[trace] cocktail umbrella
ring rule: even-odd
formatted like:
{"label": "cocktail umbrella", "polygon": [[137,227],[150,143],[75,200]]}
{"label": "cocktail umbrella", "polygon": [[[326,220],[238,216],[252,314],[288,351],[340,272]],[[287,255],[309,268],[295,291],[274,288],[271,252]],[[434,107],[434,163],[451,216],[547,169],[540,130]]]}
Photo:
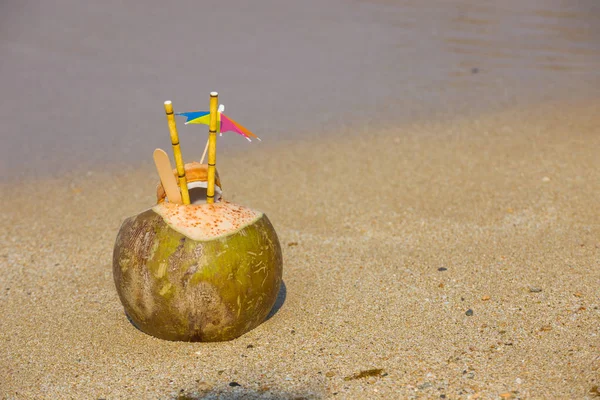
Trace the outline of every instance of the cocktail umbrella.
{"label": "cocktail umbrella", "polygon": [[[261,140],[246,128],[223,113],[224,107],[222,104],[219,108],[218,117],[218,129],[221,134],[230,131],[235,132],[243,136],[250,141],[252,137]],[[210,119],[210,111],[192,111],[190,112],[176,113],[176,115],[187,117],[185,124],[200,124],[209,125]]]}

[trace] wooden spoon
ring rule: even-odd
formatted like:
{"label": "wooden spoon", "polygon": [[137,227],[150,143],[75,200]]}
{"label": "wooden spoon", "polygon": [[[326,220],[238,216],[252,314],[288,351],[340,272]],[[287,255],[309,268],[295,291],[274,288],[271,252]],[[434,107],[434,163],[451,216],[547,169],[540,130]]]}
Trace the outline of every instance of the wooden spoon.
{"label": "wooden spoon", "polygon": [[153,154],[154,161],[163,187],[170,203],[183,204],[181,194],[175,177],[167,153],[158,147]]}

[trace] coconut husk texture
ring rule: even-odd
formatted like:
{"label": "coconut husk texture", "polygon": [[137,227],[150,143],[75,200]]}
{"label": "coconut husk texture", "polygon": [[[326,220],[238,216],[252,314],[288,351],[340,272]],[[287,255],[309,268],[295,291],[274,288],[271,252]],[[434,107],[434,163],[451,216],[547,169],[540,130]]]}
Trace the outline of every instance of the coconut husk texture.
{"label": "coconut husk texture", "polygon": [[266,215],[231,203],[220,202],[215,204],[185,205],[163,203],[125,220],[121,227],[116,240],[113,257],[113,275],[119,297],[131,322],[143,332],[162,339],[181,341],[218,341],[231,340],[253,329],[266,319],[277,298],[282,276],[282,254],[276,232]]}

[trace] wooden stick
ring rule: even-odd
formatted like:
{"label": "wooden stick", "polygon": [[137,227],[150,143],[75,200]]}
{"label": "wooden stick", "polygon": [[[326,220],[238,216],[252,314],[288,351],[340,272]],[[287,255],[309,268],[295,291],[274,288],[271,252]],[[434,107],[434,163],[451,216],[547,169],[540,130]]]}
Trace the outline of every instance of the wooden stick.
{"label": "wooden stick", "polygon": [[184,165],[181,153],[175,119],[173,113],[172,101],[165,101],[164,106],[168,122],[170,134],[174,155],[178,175],[182,201],[184,205],[190,205],[190,199],[187,184]]}
{"label": "wooden stick", "polygon": [[182,204],[182,200],[178,185],[173,172],[168,155],[164,150],[157,148],[153,154],[154,161],[163,187],[170,203]]}
{"label": "wooden stick", "polygon": [[216,142],[217,138],[216,134],[217,130],[218,110],[218,92],[210,92],[210,109],[209,139],[208,156],[207,199],[207,203],[211,204],[214,203],[215,191],[216,155]]}
{"label": "wooden stick", "polygon": [[201,163],[202,165],[205,158],[209,145],[209,140],[207,140],[204,151],[202,157],[200,161],[200,165]]}

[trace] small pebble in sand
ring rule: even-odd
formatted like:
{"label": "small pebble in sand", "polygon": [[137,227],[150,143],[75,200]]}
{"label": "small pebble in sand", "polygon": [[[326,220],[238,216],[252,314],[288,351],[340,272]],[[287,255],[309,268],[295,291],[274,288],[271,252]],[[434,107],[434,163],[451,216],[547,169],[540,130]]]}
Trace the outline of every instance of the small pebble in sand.
{"label": "small pebble in sand", "polygon": [[512,393],[508,392],[500,394],[500,398],[501,397],[504,399],[508,399],[512,398]]}
{"label": "small pebble in sand", "polygon": [[288,245],[290,247],[297,246],[298,244],[298,242],[289,242]]}
{"label": "small pebble in sand", "polygon": [[487,301],[490,300],[491,297],[488,295],[484,296],[480,299],[483,301]]}
{"label": "small pebble in sand", "polygon": [[537,287],[530,287],[529,290],[529,292],[533,293],[537,293],[542,292],[542,289]]}
{"label": "small pebble in sand", "polygon": [[550,182],[550,178],[548,177],[543,177],[542,179],[543,180],[541,181],[545,183]]}
{"label": "small pebble in sand", "polygon": [[241,386],[240,384],[234,381],[233,381],[229,383],[229,386],[232,387],[237,387]]}
{"label": "small pebble in sand", "polygon": [[541,331],[548,331],[552,330],[552,327],[549,325],[545,325],[541,327],[540,330]]}
{"label": "small pebble in sand", "polygon": [[334,376],[336,374],[332,371],[328,371],[325,375],[326,377],[330,378]]}
{"label": "small pebble in sand", "polygon": [[437,269],[439,270],[437,271],[447,271],[447,268],[443,267],[441,267]]}
{"label": "small pebble in sand", "polygon": [[472,309],[468,309],[465,313],[466,316],[471,316],[473,315],[473,311]]}

